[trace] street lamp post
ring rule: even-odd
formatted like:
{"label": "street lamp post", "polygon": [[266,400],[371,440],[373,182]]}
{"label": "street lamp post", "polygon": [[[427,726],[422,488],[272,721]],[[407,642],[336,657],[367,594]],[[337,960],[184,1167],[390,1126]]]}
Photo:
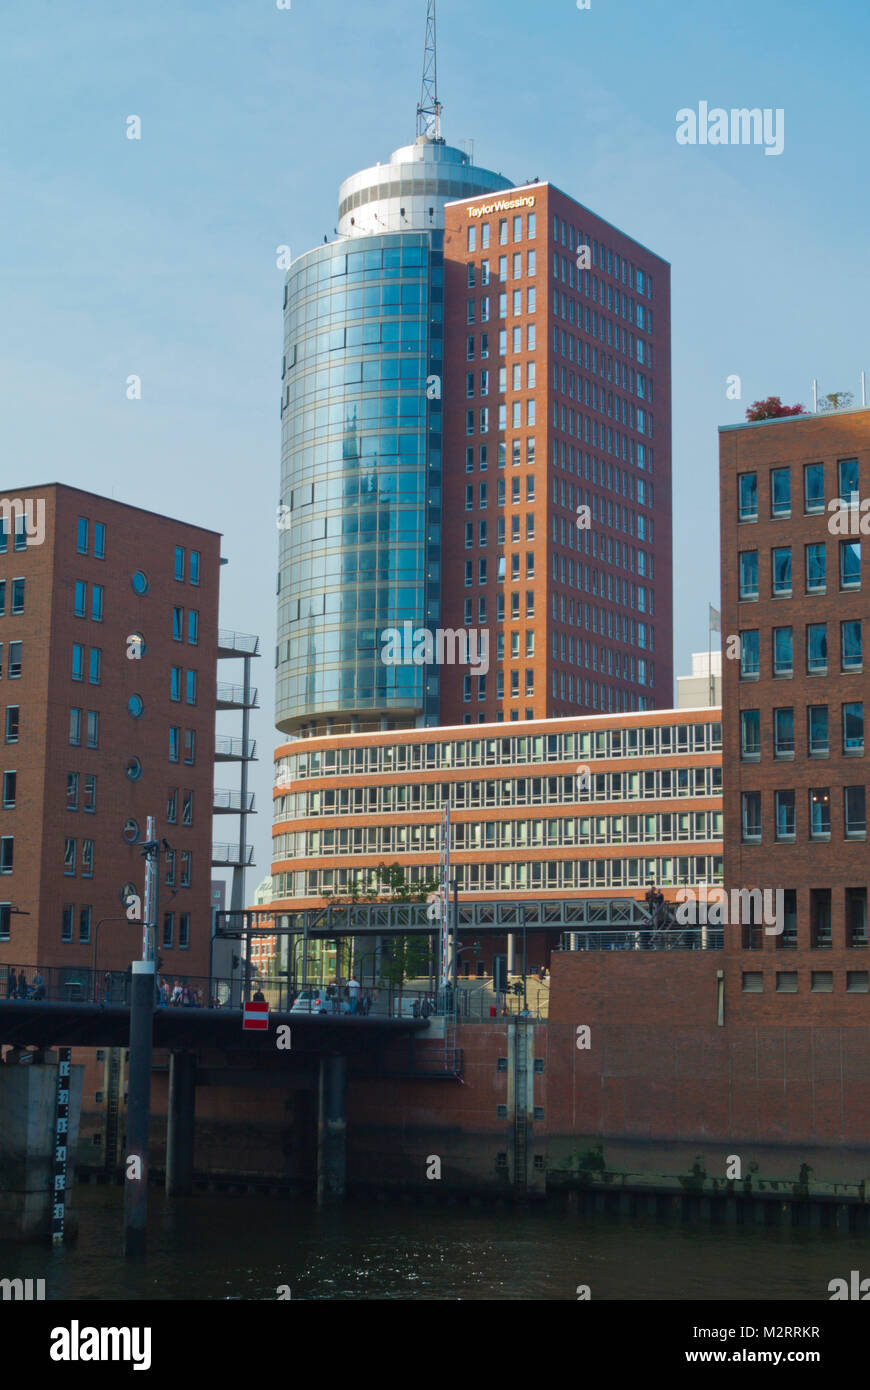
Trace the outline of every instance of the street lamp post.
{"label": "street lamp post", "polygon": [[92,968],[94,980],[94,1002],[99,1002],[99,991],[97,971],[97,959],[99,932],[101,925],[106,922],[125,922],[135,926],[142,926],[142,921],[138,918],[131,919],[126,916],[109,916],[99,919],[95,926],[93,949],[93,964]]}

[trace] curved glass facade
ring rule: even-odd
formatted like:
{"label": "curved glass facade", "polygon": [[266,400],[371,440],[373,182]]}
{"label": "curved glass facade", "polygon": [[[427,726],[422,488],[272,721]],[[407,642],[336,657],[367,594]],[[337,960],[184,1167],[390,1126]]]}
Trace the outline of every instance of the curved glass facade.
{"label": "curved glass facade", "polygon": [[285,345],[282,406],[283,435],[276,701],[276,726],[287,733],[306,723],[388,720],[399,723],[435,721],[438,705],[437,672],[417,666],[384,666],[380,660],[382,630],[404,624],[437,626],[440,610],[441,474],[441,403],[438,388],[427,394],[427,377],[443,375],[443,231],[362,237],[321,247],[300,258],[289,271],[285,291]]}

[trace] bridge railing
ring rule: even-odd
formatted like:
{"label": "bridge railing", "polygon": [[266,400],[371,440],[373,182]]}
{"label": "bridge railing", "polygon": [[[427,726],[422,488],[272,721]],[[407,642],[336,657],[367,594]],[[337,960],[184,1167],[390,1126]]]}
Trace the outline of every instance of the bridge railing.
{"label": "bridge railing", "polygon": [[720,951],[724,948],[724,930],[720,927],[682,927],[676,926],[665,929],[657,929],[650,927],[630,930],[566,932],[562,934],[562,951],[608,950],[613,951],[713,950]]}
{"label": "bridge railing", "polygon": [[[155,975],[155,1007],[204,1007],[240,1009],[245,1000],[263,999],[276,1012],[294,1011],[313,1015],[360,1016],[409,1019],[452,1013],[452,998],[438,991],[394,985],[352,987],[345,981],[314,980],[292,987],[287,981],[251,980],[246,984],[238,978],[204,977],[165,971]],[[96,970],[72,965],[59,967],[0,963],[0,1001],[16,1001],[93,1004],[124,1007],[130,1004],[131,972]]]}

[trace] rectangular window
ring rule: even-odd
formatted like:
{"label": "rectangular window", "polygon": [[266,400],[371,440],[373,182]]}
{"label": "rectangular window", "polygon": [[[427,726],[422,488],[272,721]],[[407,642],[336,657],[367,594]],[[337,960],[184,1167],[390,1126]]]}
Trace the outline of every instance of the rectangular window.
{"label": "rectangular window", "polygon": [[193,808],[194,794],[193,790],[186,790],[183,795],[182,808],[182,823],[187,826],[193,825]]}
{"label": "rectangular window", "polygon": [[100,559],[105,559],[105,554],[106,528],[104,524],[100,523],[95,523],[94,530],[94,557]]}
{"label": "rectangular window", "polygon": [[841,623],[841,670],[846,671],[860,671],[863,665],[862,652],[862,623],[860,619],[846,621]]}
{"label": "rectangular window", "polygon": [[5,735],[5,742],[9,744],[18,742],[19,732],[19,706],[6,706]]}
{"label": "rectangular window", "polygon": [[739,598],[742,600],[757,599],[759,590],[758,569],[758,551],[746,551],[739,554]]}
{"label": "rectangular window", "polygon": [[742,679],[749,679],[758,678],[759,672],[759,630],[745,630],[740,633],[740,673]]}
{"label": "rectangular window", "polygon": [[183,581],[185,577],[185,551],[183,547],[177,546],[175,549],[174,574],[174,578],[179,581]]}
{"label": "rectangular window", "polygon": [[857,508],[859,504],[859,472],[857,459],[838,460],[838,483],[840,500],[848,506]]}
{"label": "rectangular window", "polygon": [[91,648],[89,652],[89,683],[96,685],[101,684],[101,649]]}
{"label": "rectangular window", "polygon": [[794,710],[790,707],[774,709],[774,751],[776,757],[793,757],[795,747],[794,732]]}
{"label": "rectangular window", "polygon": [[850,702],[842,705],[843,753],[852,755],[863,754],[864,748],[864,735],[863,702]]}
{"label": "rectangular window", "polygon": [[84,675],[84,646],[80,644],[74,644],[72,651],[72,679],[79,682],[83,681]]}
{"label": "rectangular window", "polygon": [[192,855],[190,851],[182,850],[180,857],[181,864],[180,875],[180,883],[182,887],[189,887],[191,883],[191,865]]}
{"label": "rectangular window", "polygon": [[14,808],[16,803],[16,791],[17,775],[15,771],[5,771],[3,775],[3,808]]}
{"label": "rectangular window", "polygon": [[177,606],[173,608],[173,640],[179,642],[183,641],[184,608]]}
{"label": "rectangular window", "polygon": [[99,744],[99,713],[95,711],[87,711],[87,747],[92,748],[97,748]]}
{"label": "rectangular window", "polygon": [[[0,617],[5,616],[6,600],[6,580],[3,578],[0,582]],[[2,528],[2,519],[0,519],[0,528]]]}
{"label": "rectangular window", "polygon": [[811,756],[827,756],[829,752],[829,722],[827,705],[813,705],[807,707],[808,731],[808,751]]}
{"label": "rectangular window", "polygon": [[25,579],[22,577],[17,578],[13,578],[11,582],[11,612],[13,615],[22,614],[24,610]]}
{"label": "rectangular window", "polygon": [[103,603],[104,589],[102,585],[93,584],[92,588],[91,615],[92,621],[101,622],[103,619]]}
{"label": "rectangular window", "polygon": [[175,850],[169,849],[164,851],[165,875],[165,884],[168,886],[174,886],[176,873],[176,854]]}
{"label": "rectangular window", "polygon": [[793,840],[795,836],[795,793],[793,789],[775,791],[776,836],[776,840]]}
{"label": "rectangular window", "polygon": [[20,678],[22,669],[22,642],[20,641],[13,641],[9,643],[9,661],[8,674],[10,679],[16,678]]}
{"label": "rectangular window", "polygon": [[182,667],[173,666],[171,669],[170,698],[173,702],[180,702],[181,698],[182,678]]}
{"label": "rectangular window", "polygon": [[[815,949],[823,949],[830,948],[832,944],[831,911],[831,889],[810,889],[810,935],[811,947]],[[812,982],[812,988],[816,989],[817,974],[813,971]]]}
{"label": "rectangular window", "polygon": [[90,943],[91,934],[92,909],[90,905],[81,907],[79,915],[79,940],[80,944]]}
{"label": "rectangular window", "polygon": [[174,913],[168,912],[163,915],[163,924],[162,947],[166,949],[171,949],[173,945],[174,925]]}
{"label": "rectangular window", "polygon": [[790,596],[792,592],[792,552],[790,547],[775,548],[772,552],[772,592],[774,597]]}
{"label": "rectangular window", "polygon": [[94,841],[91,839],[84,839],[82,849],[82,864],[81,873],[83,878],[89,878],[93,877],[94,865]]}
{"label": "rectangular window", "polygon": [[96,791],[97,779],[95,774],[85,774],[84,783],[83,808],[85,812],[92,813],[96,812]]}
{"label": "rectangular window", "polygon": [[810,839],[830,839],[830,788],[810,788],[809,793],[810,823]]}
{"label": "rectangular window", "polygon": [[77,843],[75,838],[65,837],[64,862],[64,876],[75,876],[76,868],[76,847]]}
{"label": "rectangular window", "polygon": [[742,837],[744,842],[756,842],[761,840],[761,794],[757,792],[743,792],[741,796],[742,812]]}
{"label": "rectangular window", "polygon": [[88,555],[88,548],[89,523],[87,518],[79,518],[77,525],[77,550],[79,554]]}
{"label": "rectangular window", "polygon": [[184,733],[184,763],[192,766],[195,762],[195,755],[196,737],[195,730],[190,729],[186,729]]}
{"label": "rectangular window", "polygon": [[186,949],[189,947],[190,935],[190,913],[181,913],[179,917],[179,939],[178,941],[179,949]]}
{"label": "rectangular window", "polygon": [[62,942],[72,942],[73,938],[75,908],[73,904],[64,904],[62,910]]}
{"label": "rectangular window", "polygon": [[840,585],[842,589],[855,589],[860,588],[861,578],[861,550],[860,541],[840,541],[839,545],[840,559]]}
{"label": "rectangular window", "polygon": [[10,836],[5,836],[0,839],[0,873],[5,874],[12,873],[14,865],[14,838]]}
{"label": "rectangular window", "polygon": [[[80,746],[81,742],[82,710],[75,708],[70,708],[70,724],[69,741],[72,746]],[[7,711],[7,733],[8,731],[8,709]]]}
{"label": "rectangular window", "polygon": [[78,772],[69,772],[67,775],[67,811],[77,811],[79,799],[79,776]]}
{"label": "rectangular window", "polygon": [[169,732],[169,760],[173,762],[178,762],[180,758],[180,749],[181,729],[178,727],[170,727]]}
{"label": "rectangular window", "polygon": [[807,670],[808,674],[823,674],[827,672],[827,634],[826,623],[808,625],[806,629],[806,636]]}
{"label": "rectangular window", "polygon": [[824,478],[824,464],[819,463],[804,466],[804,504],[806,513],[815,513],[824,511],[825,505]]}
{"label": "rectangular window", "polygon": [[791,627],[773,628],[773,676],[791,676],[793,672],[793,631]]}
{"label": "rectangular window", "polygon": [[844,799],[845,833],[847,838],[863,838],[866,833],[866,802],[865,787],[862,785],[844,786]]}
{"label": "rectangular window", "polygon": [[824,592],[826,585],[826,549],[824,544],[813,544],[805,546],[805,561],[806,593]]}
{"label": "rectangular window", "polygon": [[172,824],[177,824],[177,810],[178,788],[171,788],[168,793],[167,800],[167,823]]}
{"label": "rectangular window", "polygon": [[773,517],[790,516],[791,509],[790,468],[771,469],[771,513]]}
{"label": "rectangular window", "polygon": [[740,716],[741,742],[741,758],[756,759],[760,754],[760,711],[756,710],[742,710]]}

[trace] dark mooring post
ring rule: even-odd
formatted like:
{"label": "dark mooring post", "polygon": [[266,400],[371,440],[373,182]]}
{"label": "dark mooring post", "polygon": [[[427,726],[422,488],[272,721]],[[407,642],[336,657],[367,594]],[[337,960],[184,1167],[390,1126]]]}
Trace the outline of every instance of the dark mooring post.
{"label": "dark mooring post", "polygon": [[155,964],[153,960],[139,960],[132,963],[132,987],[130,1017],[130,1054],[128,1080],[127,1139],[125,1157],[125,1202],[124,1207],[125,1255],[132,1256],[144,1254],[146,1242],[150,1103],[155,982]]}
{"label": "dark mooring post", "polygon": [[168,1196],[188,1195],[192,1192],[195,1124],[195,1100],[196,1056],[188,1052],[173,1052],[170,1056],[165,1190]]}
{"label": "dark mooring post", "polygon": [[346,1185],[346,1111],[347,1069],[346,1058],[340,1054],[321,1057],[319,1083],[317,1180],[317,1202],[322,1205],[343,1199]]}

